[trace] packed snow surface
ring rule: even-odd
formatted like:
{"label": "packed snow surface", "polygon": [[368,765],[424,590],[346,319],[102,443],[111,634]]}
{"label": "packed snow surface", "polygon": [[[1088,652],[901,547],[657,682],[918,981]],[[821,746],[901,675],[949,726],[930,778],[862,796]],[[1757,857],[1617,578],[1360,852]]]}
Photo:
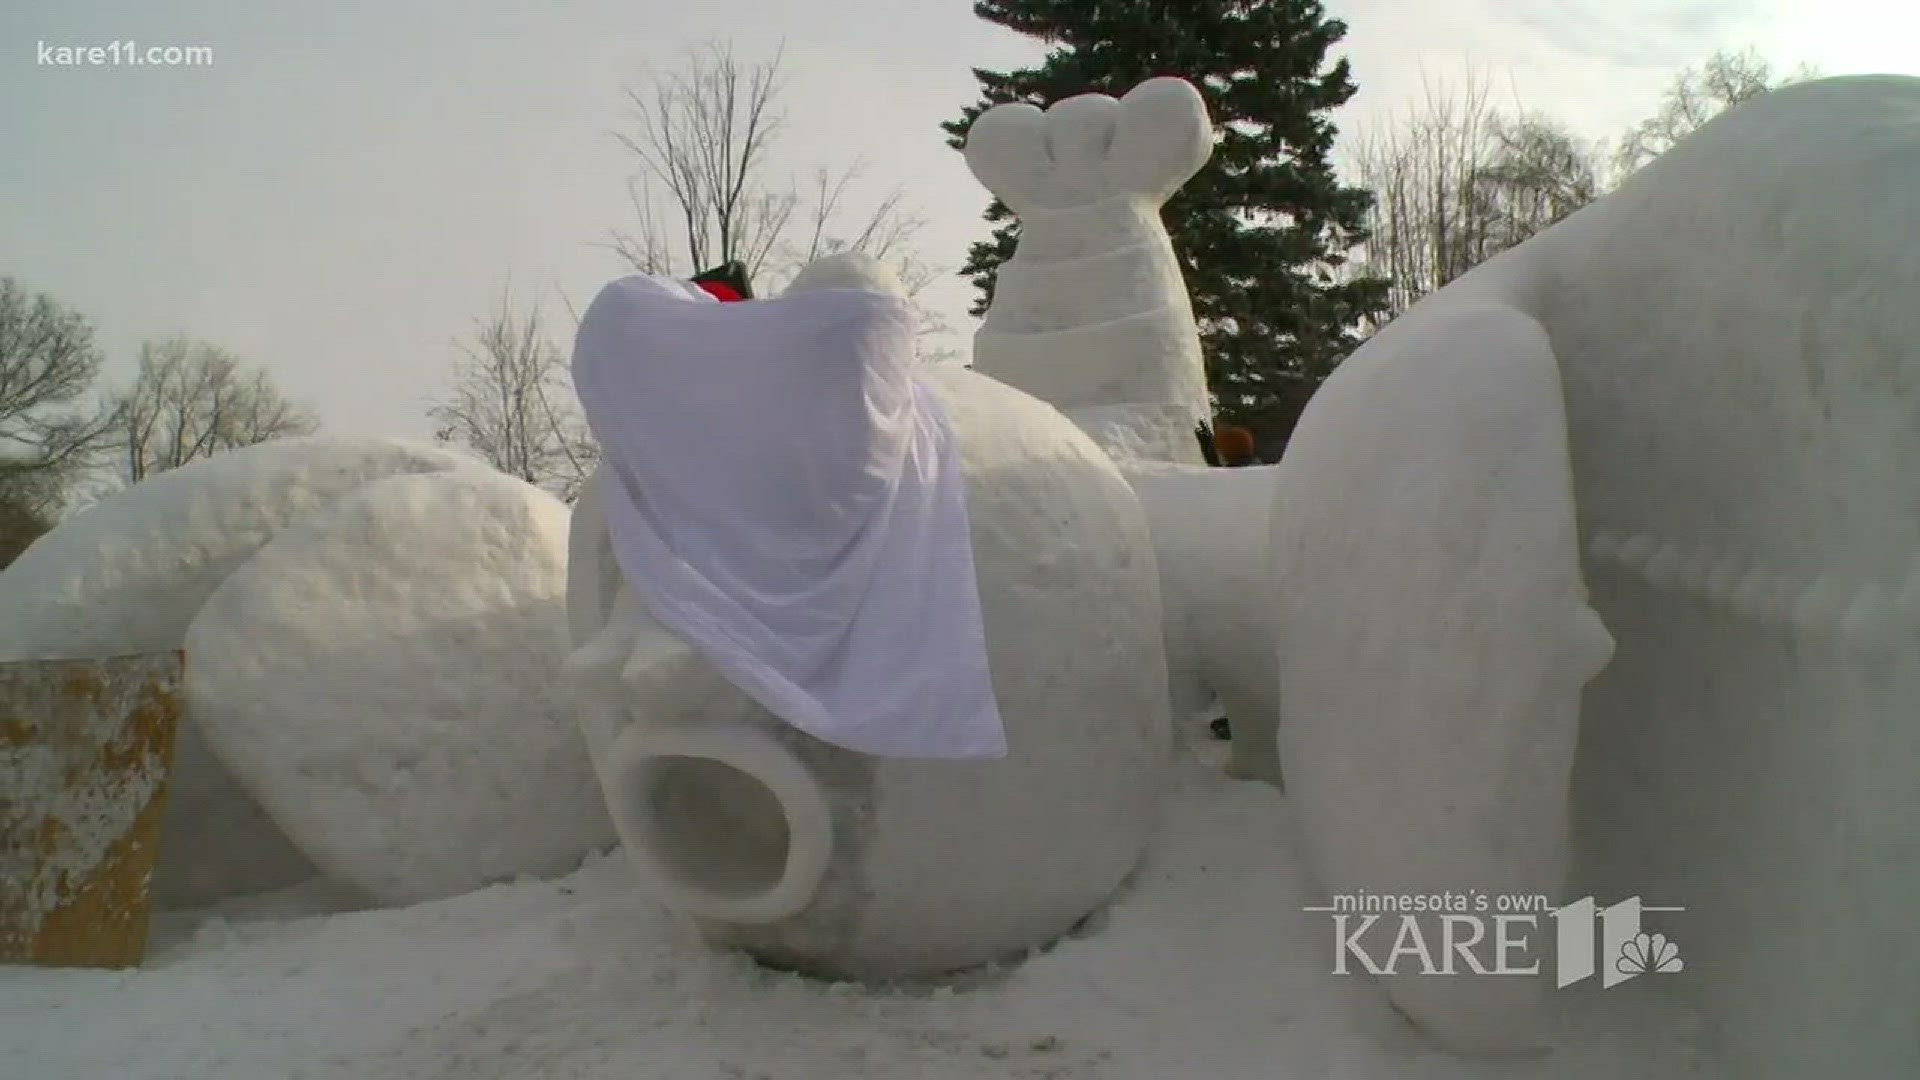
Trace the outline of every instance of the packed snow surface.
{"label": "packed snow surface", "polygon": [[1332,938],[1323,917],[1299,912],[1308,895],[1283,837],[1290,831],[1283,799],[1266,785],[1233,783],[1189,763],[1149,860],[1113,907],[1068,941],[1021,964],[948,983],[875,988],[817,982],[759,968],[738,954],[710,950],[636,889],[618,856],[595,861],[560,881],[521,881],[406,909],[333,913],[339,898],[310,888],[159,920],[149,966],[130,974],[0,968],[0,1055],[9,1075],[38,1080],[327,1080],[772,1080],[1021,1078],[1039,1080],[1659,1080],[1698,1075],[1685,1019],[1652,983],[1556,997],[1566,1013],[1551,1053],[1496,1062],[1461,1059],[1430,1048],[1364,979],[1331,975]]}

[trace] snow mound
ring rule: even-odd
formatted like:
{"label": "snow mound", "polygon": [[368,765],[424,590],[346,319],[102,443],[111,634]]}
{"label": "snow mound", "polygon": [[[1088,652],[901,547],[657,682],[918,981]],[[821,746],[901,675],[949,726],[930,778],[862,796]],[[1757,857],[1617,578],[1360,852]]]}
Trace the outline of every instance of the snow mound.
{"label": "snow mound", "polygon": [[1920,257],[1920,78],[1865,77],[1823,80],[1780,89],[1727,112],[1478,287],[1508,289],[1550,328],[1561,362],[1593,602],[1620,641],[1619,657],[1586,693],[1577,785],[1583,891],[1688,909],[1663,920],[1689,964],[1679,983],[1698,995],[1714,1044],[1733,1050],[1732,1074],[1762,1080],[1826,1076],[1920,1076],[1920,942],[1912,918],[1920,903],[1920,724],[1920,587]]}
{"label": "snow mound", "polygon": [[[0,659],[100,656],[179,648],[208,596],[277,533],[318,514],[368,482],[394,476],[452,472],[490,473],[481,461],[439,445],[387,439],[330,436],[270,442],[221,455],[155,476],[90,507],[40,539],[0,576]],[[314,873],[314,868],[212,752],[188,707],[179,733],[162,829],[163,854],[154,876],[155,900],[163,906],[188,904],[295,883]]]}
{"label": "snow mound", "polygon": [[451,895],[512,875],[561,873],[613,837],[585,751],[555,689],[567,646],[564,603],[568,510],[554,498],[516,479],[481,469],[375,480],[277,535],[215,589],[188,629],[187,708],[215,751],[299,848],[328,874],[394,904]]}

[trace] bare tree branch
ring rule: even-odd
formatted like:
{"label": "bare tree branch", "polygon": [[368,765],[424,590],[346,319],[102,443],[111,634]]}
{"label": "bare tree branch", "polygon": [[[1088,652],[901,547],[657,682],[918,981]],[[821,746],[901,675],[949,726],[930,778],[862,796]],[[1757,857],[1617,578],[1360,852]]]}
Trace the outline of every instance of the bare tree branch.
{"label": "bare tree branch", "polygon": [[[949,344],[952,327],[918,300],[921,292],[942,275],[913,250],[926,223],[898,188],[882,194],[864,216],[850,212],[866,168],[858,161],[840,170],[816,169],[805,182],[774,176],[773,154],[787,120],[779,100],[787,85],[783,74],[784,50],[760,64],[741,64],[728,44],[711,44],[694,51],[677,71],[655,74],[644,87],[628,87],[625,95],[632,126],[614,136],[639,162],[642,174],[628,185],[635,216],[632,228],[611,231],[605,245],[638,273],[691,274],[731,261],[741,262],[762,292],[777,292],[805,264],[838,251],[862,251],[892,265],[920,310],[922,356],[943,358],[958,352]],[[671,240],[667,221],[675,222],[681,236]],[[684,263],[671,256],[683,250]]]}
{"label": "bare tree branch", "polygon": [[223,452],[272,440],[313,434],[320,426],[314,411],[285,398],[264,369],[247,370],[236,356],[217,346],[182,338],[142,345],[138,373],[133,383],[118,395],[118,422],[113,433],[123,453],[122,478],[134,484],[157,473]]}
{"label": "bare tree branch", "polygon": [[428,410],[437,425],[436,438],[473,449],[500,470],[572,502],[598,461],[598,450],[574,400],[564,354],[546,338],[537,303],[519,312],[507,287],[496,310],[476,322],[473,340],[460,344],[465,358],[456,366],[448,393]]}
{"label": "bare tree branch", "polygon": [[35,520],[53,517],[68,500],[77,482],[110,450],[118,414],[112,401],[87,402],[103,363],[86,319],[59,306],[49,294],[32,294],[17,280],[0,276],[0,500]]}
{"label": "bare tree branch", "polygon": [[1817,70],[1803,65],[1788,76],[1777,76],[1771,64],[1752,48],[1737,52],[1721,50],[1706,60],[1701,66],[1684,69],[1670,84],[1656,112],[1626,133],[1615,154],[1615,166],[1621,175],[1629,174],[1670,149],[1676,143],[1723,111],[1780,86],[1817,77]]}
{"label": "bare tree branch", "polygon": [[1484,80],[1470,77],[1457,91],[1427,84],[1424,100],[1385,130],[1365,133],[1359,141],[1357,180],[1376,194],[1367,239],[1349,272],[1378,274],[1391,280],[1387,318],[1399,314],[1423,297],[1495,255],[1518,244],[1596,198],[1600,190],[1597,148],[1586,146],[1560,126],[1540,116],[1504,114],[1492,104]]}

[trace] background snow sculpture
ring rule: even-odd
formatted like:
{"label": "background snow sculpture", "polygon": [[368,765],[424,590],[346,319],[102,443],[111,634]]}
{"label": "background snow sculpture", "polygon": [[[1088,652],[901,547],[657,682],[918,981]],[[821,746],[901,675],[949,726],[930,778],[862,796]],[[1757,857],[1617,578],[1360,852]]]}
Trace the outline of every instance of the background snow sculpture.
{"label": "background snow sculpture", "polygon": [[1045,944],[1106,901],[1140,856],[1156,816],[1171,746],[1159,594],[1148,527],[1137,500],[1106,455],[1051,407],[970,371],[932,368],[925,380],[945,404],[962,447],[973,544],[994,685],[1012,749],[1002,760],[952,761],[871,758],[830,747],[774,719],[645,614],[621,581],[595,501],[585,499],[575,510],[569,588],[576,651],[566,666],[581,722],[625,846],[653,891],[718,943],[742,947],[768,963],[838,977],[879,978],[949,971]]}
{"label": "background snow sculpture", "polygon": [[[1646,917],[1677,944],[1687,967],[1667,985],[1699,1000],[1733,1076],[1910,1075],[1920,1068],[1920,940],[1910,915],[1920,904],[1920,733],[1912,721],[1920,687],[1914,552],[1920,551],[1920,494],[1912,467],[1920,425],[1920,79],[1868,77],[1817,81],[1771,92],[1716,119],[1594,206],[1449,286],[1357,353],[1316,398],[1288,452],[1275,518],[1282,572],[1283,754],[1291,784],[1329,775],[1317,846],[1335,889],[1346,885],[1335,848],[1354,819],[1333,815],[1331,769],[1420,772],[1414,756],[1433,750],[1360,705],[1317,715],[1303,647],[1325,630],[1299,593],[1343,537],[1306,535],[1311,511],[1379,521],[1397,499],[1411,525],[1423,500],[1418,461],[1335,492],[1336,459],[1356,449],[1350,424],[1405,409],[1372,383],[1424,381],[1503,356],[1556,361],[1592,602],[1618,642],[1615,660],[1585,691],[1574,770],[1575,880],[1563,894],[1687,908],[1684,914]],[[1481,734],[1509,726],[1513,743],[1565,738],[1559,705],[1487,716]],[[1455,777],[1463,806],[1479,802],[1526,759],[1486,756]],[[1464,467],[1493,449],[1481,430],[1409,446]],[[1378,734],[1362,763],[1305,744],[1344,723]],[[1517,824],[1511,817],[1460,818],[1445,846],[1493,845]],[[1513,658],[1490,639],[1477,660],[1482,671],[1508,671]],[[1301,499],[1317,459],[1328,480],[1318,505]],[[1425,560],[1459,550],[1426,525]],[[1347,587],[1384,605],[1387,595],[1355,571]],[[1497,1005],[1466,996],[1456,1004],[1485,1021]],[[1450,722],[1443,700],[1420,715],[1428,727]],[[1558,496],[1544,489],[1532,512],[1560,514]],[[1446,635],[1478,619],[1464,606]],[[1535,472],[1554,450],[1525,450]]]}
{"label": "background snow sculpture", "polygon": [[1181,79],[1160,78],[1139,85],[1120,100],[1092,93],[1060,101],[1044,112],[1028,104],[1000,104],[979,116],[968,131],[965,154],[972,173],[1019,216],[1021,235],[1015,255],[1000,267],[995,295],[973,344],[976,369],[1057,406],[1101,438],[1115,429],[1173,461],[1202,463],[1193,428],[1212,416],[1196,326],[1181,273],[1159,213],[1161,205],[1204,164],[1212,152],[1212,127],[1197,90]]}
{"label": "background snow sculpture", "polygon": [[1058,102],[1044,112],[1026,103],[997,106],[980,115],[967,134],[966,159],[977,177],[1020,216],[1021,236],[1015,256],[1000,268],[992,305],[975,340],[975,369],[1055,404],[1118,462],[1149,511],[1162,580],[1169,668],[1176,718],[1191,718],[1216,698],[1238,725],[1230,772],[1244,778],[1277,778],[1272,737],[1277,720],[1269,613],[1263,609],[1271,471],[1204,469],[1194,428],[1212,417],[1198,337],[1181,272],[1159,215],[1161,205],[1205,163],[1213,147],[1212,127],[1199,93],[1183,79],[1162,78],[1142,83],[1120,100],[1092,93]]}
{"label": "background snow sculpture", "polygon": [[[552,870],[612,838],[578,734],[552,698],[565,648],[564,578],[566,509],[550,497],[446,448],[377,439],[319,438],[263,444],[162,474],[90,508],[43,538],[0,576],[0,654],[9,658],[108,655],[187,647],[187,702],[154,887],[162,904],[190,904],[302,881],[318,863],[333,877],[397,902],[460,891],[492,877]],[[487,836],[475,839],[476,822],[492,822]]]}

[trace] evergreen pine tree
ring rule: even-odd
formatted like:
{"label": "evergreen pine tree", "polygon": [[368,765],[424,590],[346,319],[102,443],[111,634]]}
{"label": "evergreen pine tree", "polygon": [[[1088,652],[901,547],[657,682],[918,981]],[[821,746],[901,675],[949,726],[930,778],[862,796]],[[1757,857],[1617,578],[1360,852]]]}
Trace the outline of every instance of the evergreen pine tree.
{"label": "evergreen pine tree", "polygon": [[[985,98],[942,126],[958,149],[972,120],[991,105],[1020,100],[1043,106],[1086,91],[1118,96],[1150,77],[1184,77],[1201,91],[1217,130],[1213,159],[1164,207],[1164,218],[1192,298],[1218,415],[1255,432],[1264,457],[1277,454],[1307,398],[1357,340],[1361,321],[1385,308],[1385,281],[1340,274],[1347,252],[1362,239],[1371,193],[1339,184],[1329,160],[1336,130],[1326,115],[1356,92],[1345,59],[1328,64],[1327,51],[1346,34],[1344,23],[1327,17],[1319,0],[978,0],[973,9],[981,17],[1053,45],[1040,67],[1003,72],[975,69]],[[991,240],[975,244],[962,271],[981,290],[973,314],[982,314],[991,300],[998,266],[1013,254],[1019,225],[997,199],[985,214],[997,227]]]}

